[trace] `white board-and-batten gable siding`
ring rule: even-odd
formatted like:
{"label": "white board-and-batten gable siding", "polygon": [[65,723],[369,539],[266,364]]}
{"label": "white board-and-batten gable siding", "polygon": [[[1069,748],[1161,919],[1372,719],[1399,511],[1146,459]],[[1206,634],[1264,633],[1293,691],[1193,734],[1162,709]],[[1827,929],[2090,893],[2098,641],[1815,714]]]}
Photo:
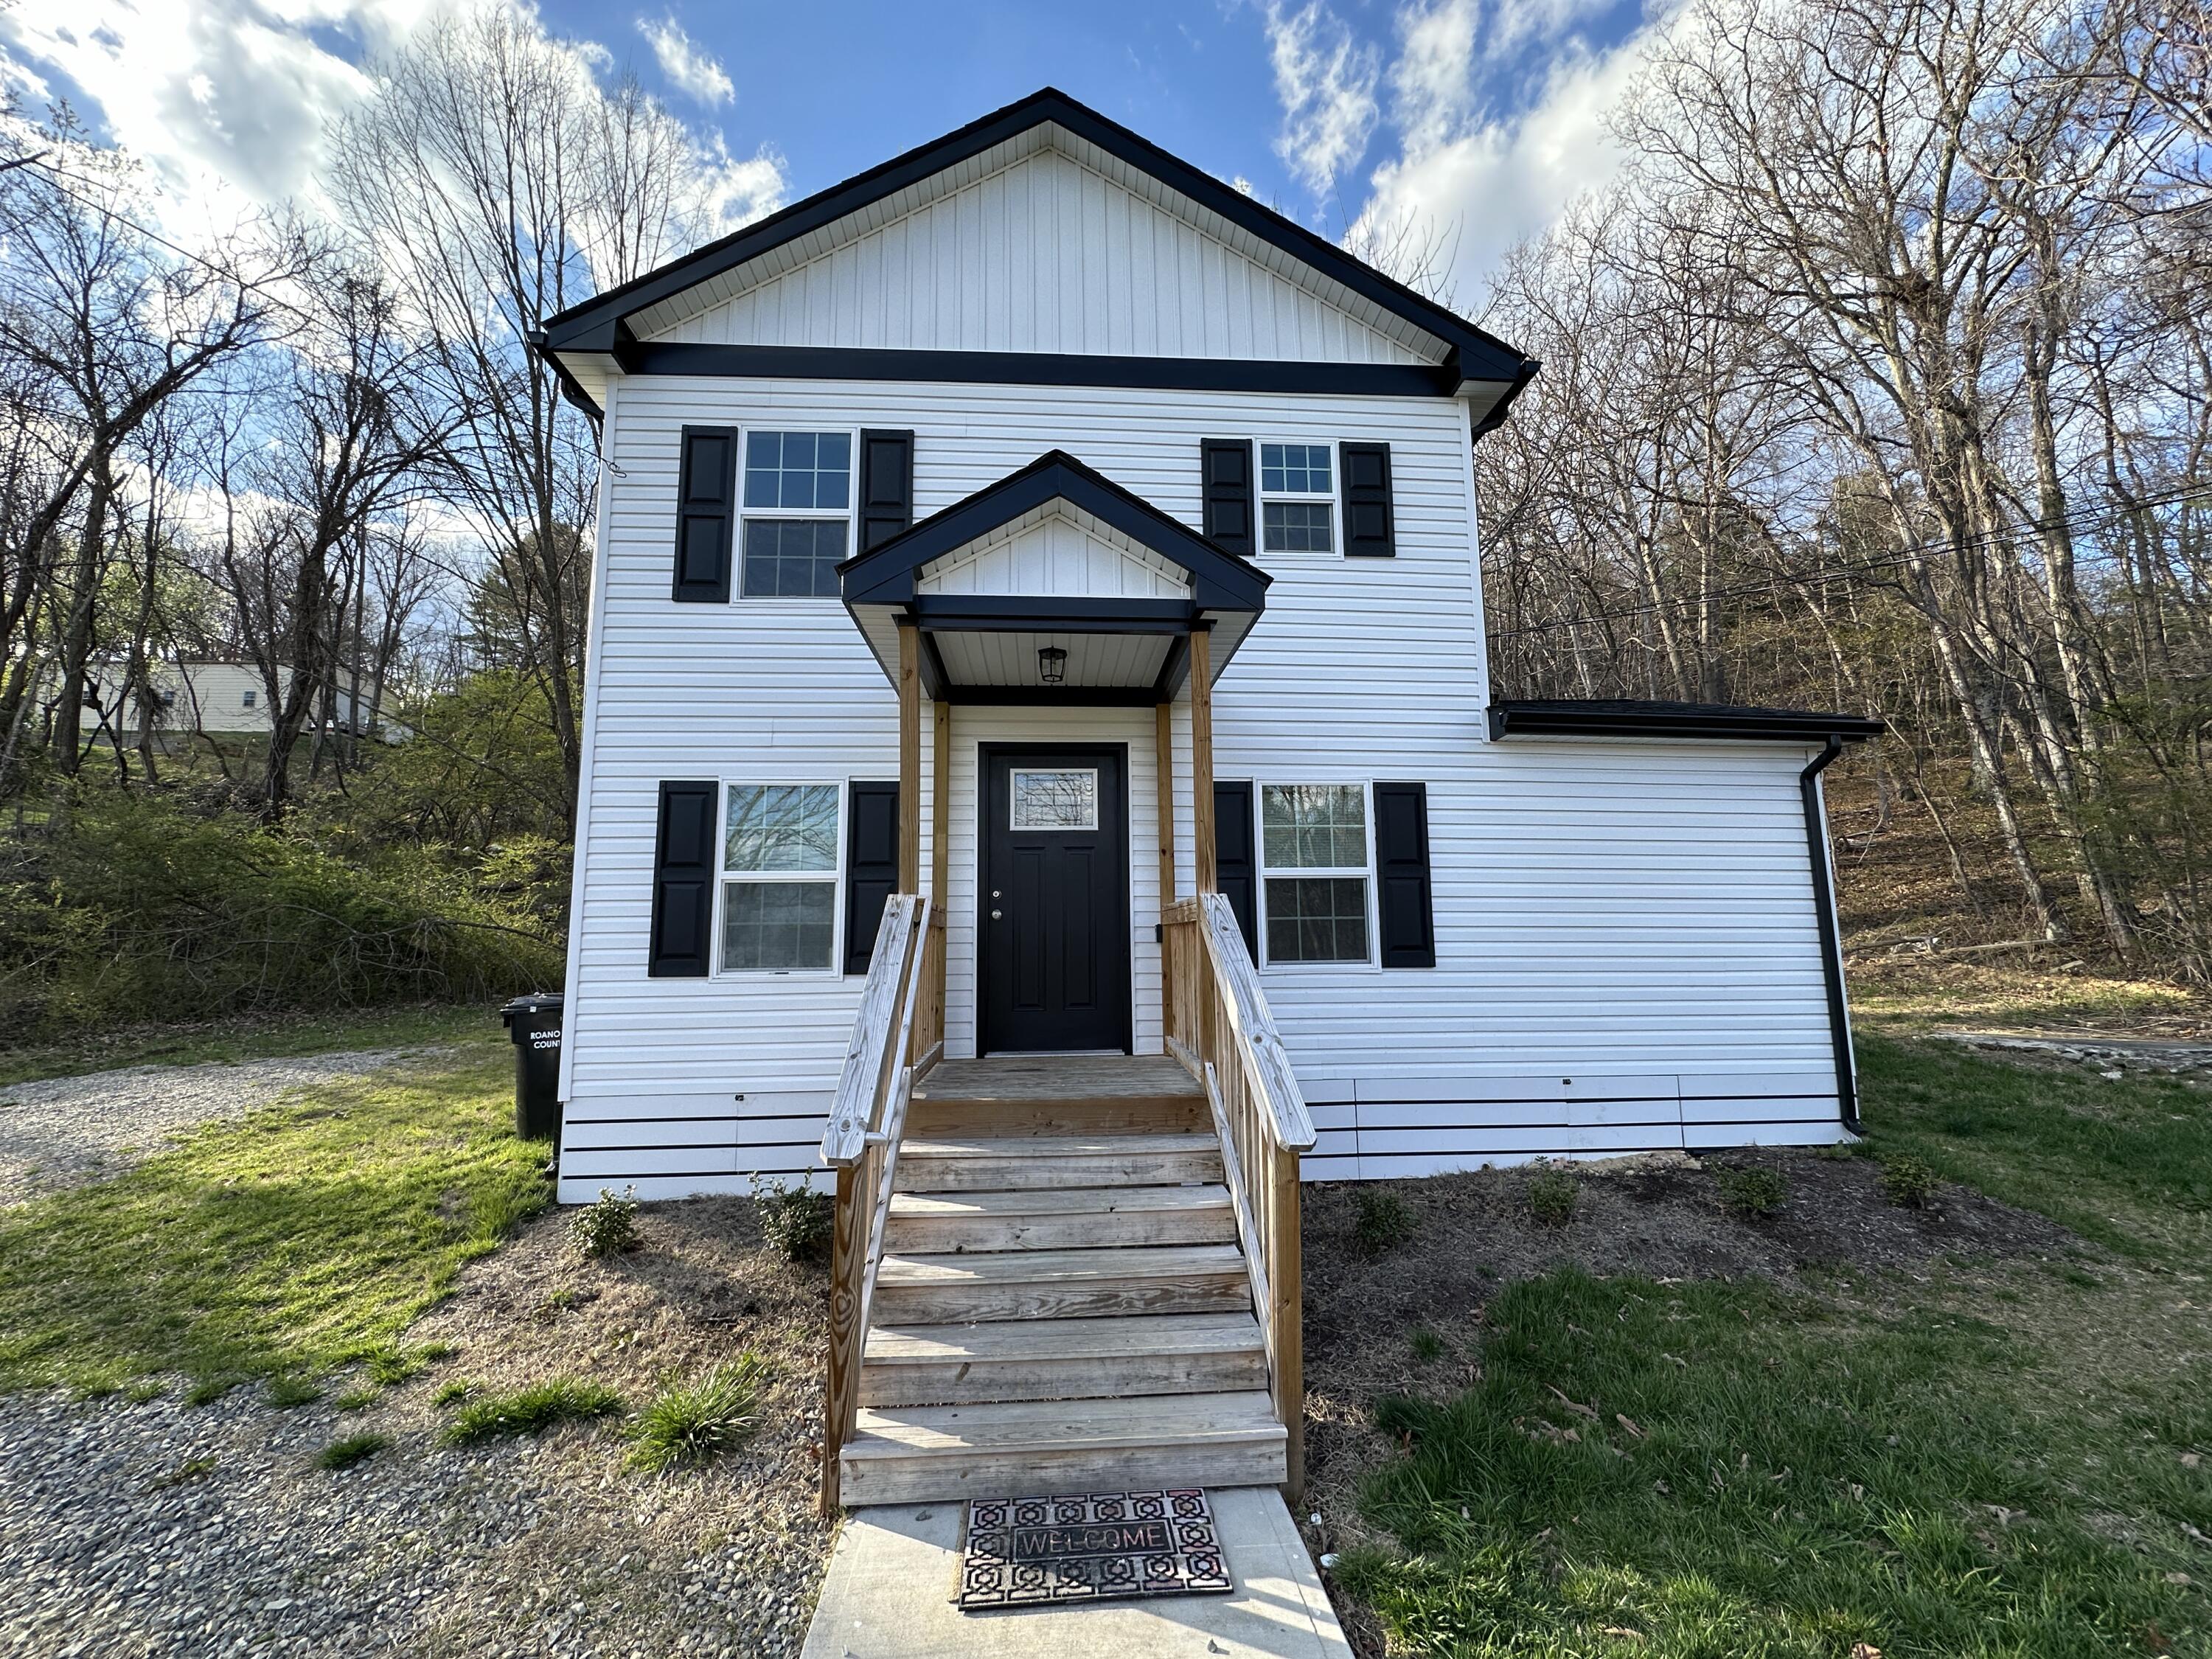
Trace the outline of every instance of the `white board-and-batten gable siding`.
{"label": "white board-and-batten gable siding", "polygon": [[1179,567],[1066,503],[1054,503],[1034,511],[969,546],[931,562],[916,573],[915,587],[920,593],[1137,599],[1188,599],[1192,588],[1187,574]]}
{"label": "white board-and-batten gable siding", "polygon": [[[1060,447],[1194,528],[1200,520],[1199,442],[1212,437],[1391,444],[1397,556],[1267,556],[1268,608],[1215,689],[1216,776],[1266,783],[1416,779],[1427,784],[1437,968],[1265,967],[1261,980],[1323,1136],[1306,1167],[1316,1179],[1408,1176],[1520,1158],[1750,1141],[1832,1141],[1841,1133],[1797,773],[1812,751],[1793,744],[1487,739],[1480,610],[1472,548],[1472,458],[1464,407],[1447,399],[651,377],[621,381],[611,405],[595,604],[564,1071],[563,1201],[632,1183],[647,1197],[744,1189],[751,1171],[823,1179],[816,1149],[863,981],[834,974],[649,980],[645,973],[658,783],[677,778],[836,782],[897,776],[894,692],[842,605],[833,599],[674,605],[668,600],[679,436],[686,423],[912,429],[915,514],[924,518]],[[947,1052],[972,1052],[977,744],[1032,738],[1127,744],[1133,1013],[1139,1048],[1158,1049],[1158,913],[1150,710],[954,709]],[[991,581],[1091,580],[1100,556],[1031,558],[1012,537]],[[1173,720],[1179,890],[1194,882],[1187,708]],[[932,744],[924,738],[921,869],[930,870]]]}
{"label": "white board-and-batten gable siding", "polygon": [[820,234],[811,257],[784,270],[738,267],[631,319],[639,337],[657,343],[1228,359],[1405,365],[1438,363],[1444,347],[1429,337],[1121,165],[1090,165],[1048,146],[917,200],[887,220],[868,212]]}

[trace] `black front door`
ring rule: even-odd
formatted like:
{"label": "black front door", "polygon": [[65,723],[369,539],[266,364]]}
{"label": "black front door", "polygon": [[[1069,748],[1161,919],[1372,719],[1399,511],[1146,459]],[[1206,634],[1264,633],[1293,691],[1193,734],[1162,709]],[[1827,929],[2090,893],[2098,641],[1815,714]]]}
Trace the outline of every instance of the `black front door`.
{"label": "black front door", "polygon": [[1126,808],[1126,748],[1120,746],[986,746],[982,747],[982,856],[979,888],[980,1051],[1127,1050],[1130,1045],[1130,936]]}

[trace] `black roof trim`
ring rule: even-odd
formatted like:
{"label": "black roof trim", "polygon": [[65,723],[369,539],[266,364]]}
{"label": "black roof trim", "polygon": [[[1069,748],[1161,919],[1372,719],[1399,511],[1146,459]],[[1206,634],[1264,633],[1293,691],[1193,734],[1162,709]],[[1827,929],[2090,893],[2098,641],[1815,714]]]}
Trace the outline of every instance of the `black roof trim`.
{"label": "black roof trim", "polygon": [[1212,390],[1334,395],[1449,397],[1456,391],[1457,380],[1440,368],[1401,364],[1148,356],[1133,355],[1063,354],[836,347],[647,343],[616,346],[614,359],[627,373],[710,378],[774,378],[1133,388],[1153,390]]}
{"label": "black roof trim", "polygon": [[544,349],[611,351],[623,319],[727,270],[735,267],[1042,125],[1057,125],[1335,280],[1352,291],[1448,343],[1460,380],[1516,380],[1533,372],[1522,353],[1470,322],[1349,255],[1339,247],[1058,90],[1048,87],[546,319]]}
{"label": "black roof trim", "polygon": [[1054,450],[1000,481],[925,519],[867,552],[853,556],[837,567],[845,604],[907,604],[915,599],[915,577],[921,567],[1056,499],[1066,501],[1189,572],[1197,609],[1261,612],[1271,578],[1258,568],[1224,550],[1064,451]]}
{"label": "black roof trim", "polygon": [[1878,737],[1887,728],[1881,720],[1854,714],[1674,702],[1616,699],[1580,700],[1500,700],[1488,708],[1490,736],[1593,735],[1795,741],[1863,740]]}

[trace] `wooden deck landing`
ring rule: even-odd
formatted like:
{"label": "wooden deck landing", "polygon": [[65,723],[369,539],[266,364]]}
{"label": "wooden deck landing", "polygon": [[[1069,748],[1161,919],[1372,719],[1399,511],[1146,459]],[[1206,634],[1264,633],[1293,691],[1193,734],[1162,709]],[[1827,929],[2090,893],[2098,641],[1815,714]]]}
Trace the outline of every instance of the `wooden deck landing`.
{"label": "wooden deck landing", "polygon": [[1200,1087],[1176,1061],[1165,1056],[1045,1055],[945,1060],[929,1072],[914,1092],[907,1127],[908,1137],[927,1139],[975,1135],[1181,1133],[1212,1131],[1211,1116]]}

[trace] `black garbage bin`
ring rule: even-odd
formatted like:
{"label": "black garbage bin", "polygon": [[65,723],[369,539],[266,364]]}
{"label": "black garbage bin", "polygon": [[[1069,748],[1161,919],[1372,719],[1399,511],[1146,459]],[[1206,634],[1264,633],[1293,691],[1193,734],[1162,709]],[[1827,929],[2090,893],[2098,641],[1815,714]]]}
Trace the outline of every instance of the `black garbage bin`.
{"label": "black garbage bin", "polygon": [[518,1134],[526,1139],[552,1139],[558,1135],[561,1119],[558,1085],[562,1028],[563,996],[559,994],[539,993],[516,998],[504,1006],[501,1014],[516,1048],[516,1120]]}

